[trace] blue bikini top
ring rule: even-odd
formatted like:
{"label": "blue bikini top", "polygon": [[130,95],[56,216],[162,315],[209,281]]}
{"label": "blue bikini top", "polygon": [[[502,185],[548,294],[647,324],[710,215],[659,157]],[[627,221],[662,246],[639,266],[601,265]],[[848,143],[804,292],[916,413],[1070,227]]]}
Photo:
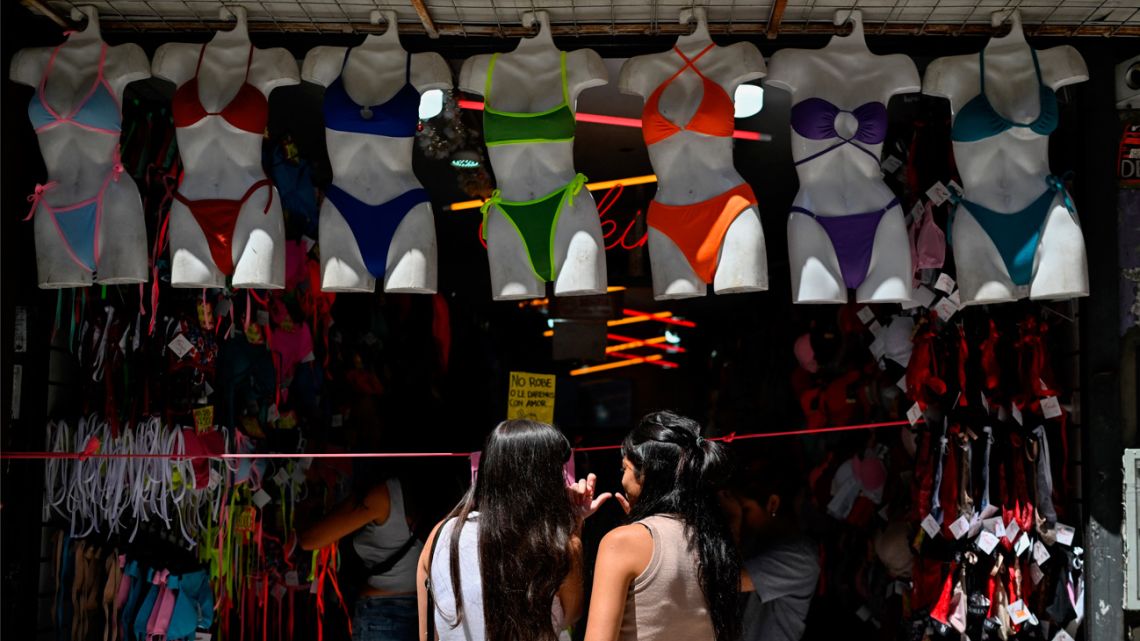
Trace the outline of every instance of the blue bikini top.
{"label": "blue bikini top", "polygon": [[1056,129],[1059,119],[1059,110],[1056,96],[1052,89],[1044,84],[1036,52],[1030,48],[1037,77],[1039,93],[1039,112],[1036,119],[1029,123],[1019,123],[1007,119],[996,110],[985,95],[985,79],[984,50],[979,53],[979,68],[980,92],[962,107],[954,121],[951,132],[952,140],[960,142],[973,142],[998,135],[1014,127],[1027,128],[1040,135],[1047,136]]}
{"label": "blue bikini top", "polygon": [[405,84],[385,103],[368,106],[359,105],[349,95],[344,87],[343,72],[351,47],[346,52],[340,75],[326,90],[322,109],[326,128],[338,131],[368,134],[390,137],[413,137],[418,130],[420,95],[410,81],[411,54],[406,54]]}
{"label": "blue bikini top", "polygon": [[45,87],[56,58],[63,44],[53,50],[36,92],[29,104],[28,113],[36,133],[67,123],[86,130],[117,135],[121,132],[121,115],[119,102],[105,79],[104,72],[107,50],[105,42],[101,48],[96,78],[82,100],[77,103],[67,115],[60,114],[45,100]]}

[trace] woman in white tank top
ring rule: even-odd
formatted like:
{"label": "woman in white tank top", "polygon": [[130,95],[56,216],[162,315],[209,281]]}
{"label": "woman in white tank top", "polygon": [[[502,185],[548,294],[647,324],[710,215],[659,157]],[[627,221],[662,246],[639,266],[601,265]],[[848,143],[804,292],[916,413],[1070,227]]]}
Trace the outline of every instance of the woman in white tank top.
{"label": "woman in white tank top", "polygon": [[[556,641],[560,630],[580,617],[583,603],[583,588],[580,531],[582,522],[610,497],[609,493],[594,497],[595,475],[568,485],[562,470],[572,453],[568,440],[555,428],[547,424],[524,420],[511,420],[499,424],[488,437],[481,455],[475,483],[448,517],[433,529],[418,568],[420,639],[428,639],[428,616],[433,621],[436,641]],[[429,584],[434,603],[428,612]]]}
{"label": "woman in white tank top", "polygon": [[644,417],[622,444],[623,494],[616,495],[629,517],[631,524],[615,528],[602,539],[597,557],[585,640],[590,641],[735,641],[740,631],[738,596],[741,589],[741,561],[716,494],[730,474],[725,447],[700,437],[700,427],[695,421],[669,412],[657,412]]}

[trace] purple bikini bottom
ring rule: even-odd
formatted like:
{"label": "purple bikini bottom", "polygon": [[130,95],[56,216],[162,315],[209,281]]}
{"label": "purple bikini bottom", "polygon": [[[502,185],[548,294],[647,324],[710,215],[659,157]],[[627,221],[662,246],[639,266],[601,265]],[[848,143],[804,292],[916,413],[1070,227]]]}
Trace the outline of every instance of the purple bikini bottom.
{"label": "purple bikini bottom", "polygon": [[894,197],[885,207],[868,212],[837,216],[820,216],[802,207],[793,206],[790,211],[805,214],[820,224],[830,238],[840,265],[841,272],[847,288],[856,290],[865,280],[871,259],[875,235],[882,216],[900,202]]}

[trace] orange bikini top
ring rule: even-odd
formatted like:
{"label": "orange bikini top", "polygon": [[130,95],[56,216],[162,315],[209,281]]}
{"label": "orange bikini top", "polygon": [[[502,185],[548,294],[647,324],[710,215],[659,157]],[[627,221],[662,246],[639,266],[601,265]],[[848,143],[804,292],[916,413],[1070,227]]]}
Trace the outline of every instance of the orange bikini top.
{"label": "orange bikini top", "polygon": [[[731,97],[722,87],[705,76],[694,64],[716,45],[711,44],[691,59],[674,46],[674,51],[686,62],[681,68],[653,92],[647,101],[642,113],[643,133],[646,144],[650,145],[670,137],[680,131],[685,130],[718,137],[729,137],[733,134],[735,108]],[[660,113],[659,106],[660,97],[665,88],[687,69],[691,69],[701,78],[703,85],[703,94],[696,112],[684,126],[680,126],[668,120]]]}

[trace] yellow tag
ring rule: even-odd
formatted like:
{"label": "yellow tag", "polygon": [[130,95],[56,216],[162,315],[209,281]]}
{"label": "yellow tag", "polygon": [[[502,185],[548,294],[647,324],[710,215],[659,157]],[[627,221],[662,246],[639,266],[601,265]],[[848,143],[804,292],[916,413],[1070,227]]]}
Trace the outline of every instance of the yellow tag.
{"label": "yellow tag", "polygon": [[214,408],[212,405],[194,409],[192,413],[194,418],[197,433],[201,434],[212,430],[214,426]]}
{"label": "yellow tag", "polygon": [[281,415],[277,422],[277,428],[282,429],[293,429],[297,424],[297,417],[294,411],[290,410],[283,415]]}
{"label": "yellow tag", "polygon": [[259,345],[263,343],[263,336],[260,325],[252,323],[245,329],[245,334],[248,342],[253,345]]}
{"label": "yellow tag", "polygon": [[555,375],[540,374],[512,371],[509,375],[509,391],[507,411],[507,419],[527,419],[549,423],[553,423],[554,413],[555,391]]}
{"label": "yellow tag", "polygon": [[235,516],[235,527],[238,532],[247,533],[253,530],[256,509],[251,506],[246,506]]}
{"label": "yellow tag", "polygon": [[197,305],[198,318],[201,327],[206,330],[212,330],[214,326],[214,321],[213,308],[212,304],[207,301],[199,301]]}
{"label": "yellow tag", "polygon": [[245,433],[255,438],[264,438],[265,435],[257,419],[256,418],[247,416],[242,419],[242,428]]}

